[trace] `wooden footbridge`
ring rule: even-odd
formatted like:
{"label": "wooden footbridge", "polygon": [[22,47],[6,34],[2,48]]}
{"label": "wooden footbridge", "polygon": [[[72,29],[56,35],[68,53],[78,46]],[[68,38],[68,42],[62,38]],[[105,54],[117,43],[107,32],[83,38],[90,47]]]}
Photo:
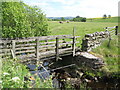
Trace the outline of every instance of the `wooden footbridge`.
{"label": "wooden footbridge", "polygon": [[[75,32],[73,29],[73,35],[64,35],[48,36],[34,37],[24,38],[8,39],[1,38],[0,41],[0,49],[1,49],[0,53],[0,57],[4,58],[7,55],[14,57],[12,58],[16,58],[23,59],[20,61],[27,62],[31,61],[35,62],[36,61],[41,62],[41,61],[53,59],[57,61],[63,56],[72,55],[74,56],[76,51],[79,49],[76,45],[77,42],[78,44],[80,40],[76,39],[80,37],[81,36],[74,36],[74,32]],[[108,27],[104,28],[107,30],[104,32],[108,32],[109,38],[111,34],[112,31],[114,35],[117,35],[118,30],[118,26],[113,26],[115,27]],[[99,34],[97,37],[96,35],[96,34],[89,34],[93,36],[92,38],[95,38],[95,36],[98,38],[99,37],[100,38],[101,36],[101,39],[105,37],[104,36],[103,33],[99,33]],[[88,46],[85,46],[85,48],[87,47],[88,49]],[[95,41],[96,40],[92,41],[94,43]],[[86,41],[85,44],[86,45],[87,45]],[[83,44],[82,44],[83,46],[85,45]],[[88,43],[88,38],[87,41]]]}
{"label": "wooden footbridge", "polygon": [[41,61],[45,60],[54,59],[57,61],[61,58],[60,57],[68,55],[73,55],[73,56],[75,55],[75,51],[78,50],[78,47],[76,47],[76,43],[80,43],[77,40],[78,36],[79,37],[81,36],[64,35],[58,35],[54,36],[48,36],[34,37],[14,39],[1,39],[0,44],[0,48],[2,51],[0,53],[1,56],[3,57],[7,55],[11,55],[14,58],[18,58],[23,60],[23,62],[26,61],[32,61],[30,60],[35,61],[33,60],[37,61]]}

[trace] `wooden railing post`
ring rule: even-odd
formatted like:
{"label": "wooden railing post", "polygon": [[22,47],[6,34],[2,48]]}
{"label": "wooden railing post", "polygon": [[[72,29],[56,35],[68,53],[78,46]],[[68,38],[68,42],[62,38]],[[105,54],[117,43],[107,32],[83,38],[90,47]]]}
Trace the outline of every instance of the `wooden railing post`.
{"label": "wooden railing post", "polygon": [[16,55],[15,54],[15,40],[12,40],[12,49],[11,50],[12,56],[14,59]]}
{"label": "wooden railing post", "polygon": [[118,26],[116,26],[115,31],[115,35],[119,34],[118,33]]}
{"label": "wooden railing post", "polygon": [[36,57],[38,61],[39,59],[39,39],[36,39]]}
{"label": "wooden railing post", "polygon": [[60,38],[56,37],[56,61],[58,61],[59,57],[59,39]]}
{"label": "wooden railing post", "polygon": [[72,48],[73,56],[75,56],[75,30],[76,28],[74,26],[73,31],[73,41]]}
{"label": "wooden railing post", "polygon": [[73,40],[72,48],[73,52],[73,56],[75,56],[75,37],[74,35]]}

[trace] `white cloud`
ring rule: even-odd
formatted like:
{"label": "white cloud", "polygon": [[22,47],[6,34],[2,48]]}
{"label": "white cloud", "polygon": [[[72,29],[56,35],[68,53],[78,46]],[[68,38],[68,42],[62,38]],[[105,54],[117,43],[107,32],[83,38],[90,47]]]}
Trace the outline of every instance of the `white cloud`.
{"label": "white cloud", "polygon": [[[42,9],[47,15],[48,16],[76,16],[78,15],[86,17],[102,17],[103,14],[108,14],[106,15],[110,14],[112,16],[117,16],[118,14],[118,1],[120,0],[35,0],[32,2],[32,0],[31,1],[31,3],[28,4],[32,5],[36,5],[42,8]],[[56,7],[58,6],[54,7],[56,5],[51,4],[53,3],[58,3],[56,4],[60,6],[58,7],[62,7],[60,8]],[[28,2],[30,2],[29,0]]]}

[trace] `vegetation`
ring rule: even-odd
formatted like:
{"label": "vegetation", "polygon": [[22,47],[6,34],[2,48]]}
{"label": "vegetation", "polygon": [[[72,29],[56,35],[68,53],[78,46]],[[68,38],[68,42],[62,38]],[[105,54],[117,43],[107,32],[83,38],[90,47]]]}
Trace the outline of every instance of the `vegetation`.
{"label": "vegetation", "polygon": [[48,31],[48,27],[47,20],[45,16],[41,10],[39,8],[35,7],[31,7],[22,2],[2,2],[2,17],[3,15],[2,20],[2,37],[4,38],[8,38],[25,37],[29,37],[38,36],[47,35]]}
{"label": "vegetation", "polygon": [[65,21],[65,18],[63,17],[61,17],[61,21]]}
{"label": "vegetation", "polygon": [[104,60],[105,64],[106,62],[106,67],[104,68],[107,68],[107,72],[112,72],[110,73],[116,72],[120,72],[119,67],[120,65],[118,63],[118,59],[119,55],[118,50],[119,47],[118,42],[118,36],[113,36],[111,41],[110,44],[109,48],[108,45],[109,40],[104,41],[102,45],[99,47],[94,49],[93,51],[94,53],[102,56]]}
{"label": "vegetation", "polygon": [[86,22],[86,18],[84,17],[76,16],[76,17],[71,20],[71,21],[80,22]]}
{"label": "vegetation", "polygon": [[105,13],[103,16],[103,19],[106,19],[107,17],[107,15]]}
{"label": "vegetation", "polygon": [[[24,76],[28,75],[29,77],[30,75],[30,74],[28,70],[25,68],[27,67],[21,64],[19,64],[17,59],[13,59],[5,58],[7,59],[2,59],[2,79],[1,77],[2,81],[2,88],[23,88],[24,87],[24,83],[23,79],[24,81]],[[27,82],[26,85],[27,86],[28,86]]]}
{"label": "vegetation", "polygon": [[26,70],[26,65],[20,64],[18,59],[14,59],[6,58],[7,59],[2,59],[2,74],[0,82],[0,85],[2,81],[2,85],[1,87],[3,88],[52,88],[52,82],[51,78],[44,81],[41,81],[39,77],[37,76],[35,79],[35,86],[33,87],[33,85],[31,81],[24,81],[24,77],[28,77],[28,79],[31,75],[33,77],[28,70],[27,68]]}
{"label": "vegetation", "polygon": [[101,22],[106,23],[104,22],[109,23],[118,23],[118,17],[110,17],[109,19],[109,17],[105,19],[101,18],[89,18],[88,17],[87,22]]}
{"label": "vegetation", "polygon": [[75,35],[81,36],[81,40],[83,38],[85,34],[97,32],[103,31],[106,30],[102,28],[108,27],[112,27],[117,25],[117,23],[113,23],[109,22],[109,23],[104,22],[106,23],[102,22],[97,22],[99,23],[93,22],[85,22],[87,23],[79,22],[73,22],[61,24],[59,22],[55,21],[49,21],[48,25],[49,23],[50,32],[52,32],[48,35],[68,35],[73,33],[73,27],[75,27],[76,28],[75,33]]}

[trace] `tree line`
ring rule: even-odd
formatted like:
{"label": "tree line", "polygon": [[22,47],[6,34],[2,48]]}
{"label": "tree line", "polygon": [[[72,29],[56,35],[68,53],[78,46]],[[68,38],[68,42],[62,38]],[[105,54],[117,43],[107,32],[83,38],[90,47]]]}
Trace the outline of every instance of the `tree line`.
{"label": "tree line", "polygon": [[103,19],[111,18],[111,15],[108,15],[108,17],[105,13],[103,16]]}
{"label": "tree line", "polygon": [[47,19],[50,21],[66,21],[70,20],[68,21],[80,22],[86,22],[86,18],[84,17],[76,16],[75,18],[69,19],[64,18],[64,17],[52,19]]}

